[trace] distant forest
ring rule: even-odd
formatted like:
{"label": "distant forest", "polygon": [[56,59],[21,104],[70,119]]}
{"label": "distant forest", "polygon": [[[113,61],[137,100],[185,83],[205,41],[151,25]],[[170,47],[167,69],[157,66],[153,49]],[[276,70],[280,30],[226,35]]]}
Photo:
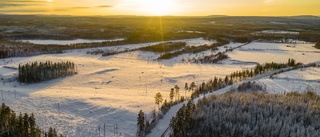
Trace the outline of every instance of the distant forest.
{"label": "distant forest", "polygon": [[[152,42],[161,42],[169,40],[177,40],[203,37],[201,38],[215,40],[222,39],[231,42],[238,42],[245,43],[257,40],[269,42],[280,42],[285,43],[291,40],[302,40],[308,42],[312,42],[316,43],[320,38],[320,30],[317,28],[320,21],[317,17],[227,17],[229,16],[217,17],[210,16],[206,17],[136,17],[132,16],[118,17],[70,17],[48,16],[31,16],[9,15],[0,15],[0,58],[28,56],[43,54],[62,53],[64,50],[111,46]],[[79,38],[86,39],[106,39],[125,38],[121,41],[93,43],[88,43],[64,45],[39,45],[14,41],[11,40],[30,39],[54,39],[58,40],[75,39]],[[260,33],[255,33],[265,30],[294,31],[299,30],[304,30],[294,34]],[[282,25],[272,24],[269,22],[282,22],[288,25]],[[166,54],[162,58],[166,58],[171,56],[175,56],[179,53],[174,53],[174,55]],[[190,49],[191,52],[197,49]],[[319,48],[319,43],[315,46]]]}
{"label": "distant forest", "polygon": [[156,52],[161,53],[170,52],[176,50],[178,50],[185,47],[186,45],[186,43],[184,42],[164,42],[166,43],[162,43],[150,46],[139,48],[139,50],[145,51]]}
{"label": "distant forest", "polygon": [[318,49],[320,49],[320,40],[316,43],[315,47]]}

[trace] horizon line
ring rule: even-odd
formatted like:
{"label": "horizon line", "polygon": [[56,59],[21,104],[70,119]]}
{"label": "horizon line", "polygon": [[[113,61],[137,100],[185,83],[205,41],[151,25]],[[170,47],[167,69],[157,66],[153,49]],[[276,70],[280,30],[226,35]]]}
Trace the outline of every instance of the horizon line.
{"label": "horizon line", "polygon": [[212,16],[221,17],[304,17],[308,16],[315,17],[320,17],[320,15],[305,14],[289,15],[260,15],[262,16],[258,15],[214,15],[216,14],[208,15],[131,15],[127,14],[119,15],[77,15],[59,14],[16,14],[0,13],[0,15],[17,16],[62,16],[79,17],[109,17],[124,16],[141,17],[208,17]]}

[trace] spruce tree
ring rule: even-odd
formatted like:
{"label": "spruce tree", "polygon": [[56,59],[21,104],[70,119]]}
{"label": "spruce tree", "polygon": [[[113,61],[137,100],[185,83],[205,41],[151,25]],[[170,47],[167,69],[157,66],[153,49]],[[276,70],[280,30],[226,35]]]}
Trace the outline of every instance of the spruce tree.
{"label": "spruce tree", "polygon": [[145,118],[144,113],[141,109],[138,114],[137,122],[138,128],[138,136],[143,136],[144,135],[145,123],[144,124]]}
{"label": "spruce tree", "polygon": [[188,84],[189,83],[185,83],[185,88],[184,86],[185,94],[185,100],[187,98],[186,95],[186,91],[189,89]]}
{"label": "spruce tree", "polygon": [[180,94],[179,93],[180,89],[176,84],[174,88],[175,89],[175,93],[176,97],[175,96],[176,100],[180,100]]}
{"label": "spruce tree", "polygon": [[171,104],[173,103],[173,99],[175,94],[174,93],[174,88],[171,88],[170,95],[169,94],[170,98]]}
{"label": "spruce tree", "polygon": [[155,95],[154,99],[155,97],[155,104],[159,105],[158,106],[158,109],[160,109],[160,104],[161,104],[163,100],[162,96],[160,92],[159,92]]}

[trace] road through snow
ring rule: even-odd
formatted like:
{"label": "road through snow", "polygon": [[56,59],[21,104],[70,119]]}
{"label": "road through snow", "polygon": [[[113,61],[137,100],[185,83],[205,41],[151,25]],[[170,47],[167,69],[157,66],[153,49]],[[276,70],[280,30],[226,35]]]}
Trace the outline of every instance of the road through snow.
{"label": "road through snow", "polygon": [[[160,119],[157,125],[152,129],[150,134],[147,135],[147,137],[159,137],[163,136],[166,137],[170,135],[170,131],[166,129],[168,129],[169,128],[170,120],[175,116],[178,111],[183,105],[184,104],[188,103],[187,102],[184,102],[180,103],[171,107],[171,108],[168,112],[163,118],[164,119]],[[224,88],[202,95],[201,95],[197,98],[193,99],[193,102],[196,103],[205,96],[216,95],[224,94],[225,93],[229,91],[233,88],[235,88],[240,84],[245,82],[257,80],[262,78],[270,76],[281,71],[286,71],[290,69],[291,69],[291,67],[289,68],[284,68],[272,71],[262,74],[256,76],[252,78],[247,79],[232,85],[224,87]],[[310,64],[312,64],[311,62]]]}

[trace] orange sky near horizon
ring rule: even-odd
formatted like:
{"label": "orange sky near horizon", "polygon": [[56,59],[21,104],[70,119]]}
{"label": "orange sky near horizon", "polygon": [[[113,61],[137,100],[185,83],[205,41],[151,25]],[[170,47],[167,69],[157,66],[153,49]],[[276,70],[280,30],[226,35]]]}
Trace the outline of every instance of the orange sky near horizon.
{"label": "orange sky near horizon", "polygon": [[0,14],[45,14],[86,16],[91,15],[143,15],[147,16],[162,15],[187,16],[225,15],[240,16],[284,16],[307,15],[313,15],[320,16],[320,0],[228,0],[226,3],[226,0],[76,0],[22,0],[0,0]]}

